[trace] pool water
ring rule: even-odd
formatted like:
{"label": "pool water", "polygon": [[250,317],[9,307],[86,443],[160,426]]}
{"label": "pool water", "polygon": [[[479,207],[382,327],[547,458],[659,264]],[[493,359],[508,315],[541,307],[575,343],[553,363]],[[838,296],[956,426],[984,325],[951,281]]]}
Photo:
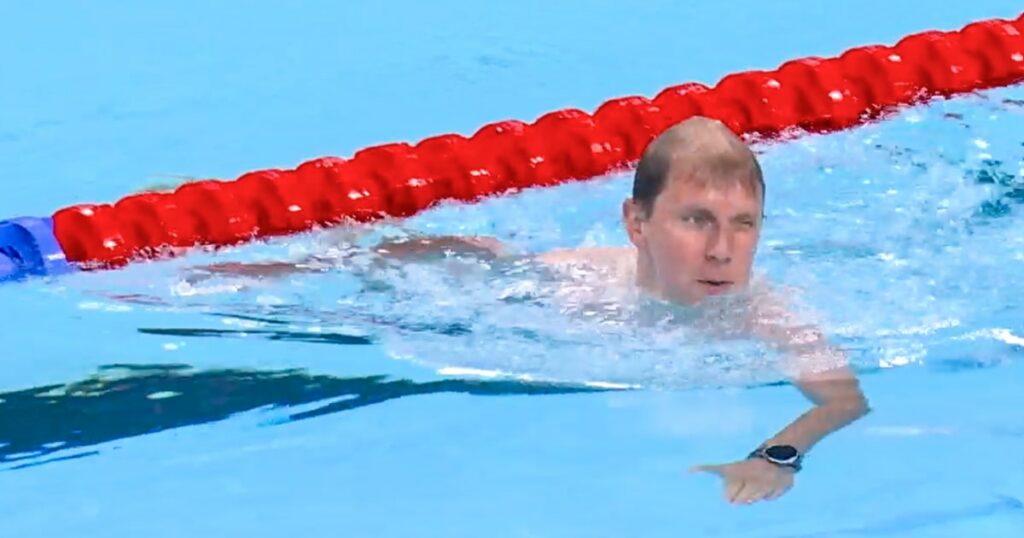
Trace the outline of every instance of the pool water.
{"label": "pool water", "polygon": [[[333,230],[114,271],[0,287],[0,301],[7,309],[0,397],[0,535],[36,532],[80,536],[280,535],[427,536],[1017,536],[1024,527],[1024,421],[1019,386],[1024,379],[1022,290],[1024,173],[1024,90],[1014,87],[920,105],[847,132],[756,145],[768,182],[765,231],[756,266],[766,279],[796,290],[799,303],[852,358],[874,411],[818,445],[792,491],[776,503],[734,508],[723,502],[715,477],[687,474],[690,465],[736,460],[808,407],[757,347],[701,340],[683,331],[567,319],[550,303],[509,300],[544,293],[528,273],[463,264],[460,278],[438,265],[409,266],[383,276],[388,287],[369,288],[345,268],[255,282],[239,277],[193,278],[207,263],[279,261],[328,252],[338,241],[415,233],[492,235],[527,253],[558,247],[626,244],[616,215],[631,178],[621,175],[522,193],[470,206],[444,205],[406,221],[360,230]],[[710,58],[672,57],[669,69],[650,56],[673,30],[667,18],[727,26],[718,7],[687,8],[654,1],[632,11],[614,3],[571,7],[480,8],[445,4],[428,13],[389,9],[391,28],[424,47],[386,43],[359,23],[384,17],[378,8],[339,9],[311,3],[284,14],[261,7],[210,7],[206,17],[77,7],[55,17],[49,31],[63,34],[66,52],[9,49],[20,77],[0,157],[13,176],[40,180],[15,184],[0,205],[9,213],[52,210],[60,204],[121,195],[173,167],[189,174],[223,174],[332,153],[386,139],[408,139],[572,104],[587,107],[601,99],[693,79],[843,48],[931,27],[954,27],[975,18],[1015,15],[1013,7],[992,1],[939,14],[903,6],[907,14],[879,25],[865,14],[833,17],[835,8],[790,1],[771,8],[752,6],[735,24],[752,32]],[[526,14],[530,10],[617,23],[614,37]],[[438,21],[463,8],[485,19],[479,30],[442,31]],[[82,81],[84,90],[60,100],[49,77]],[[581,62],[600,44],[605,74],[565,66]],[[309,87],[315,68],[327,82],[362,80],[360,84]],[[800,11],[807,34],[780,32]],[[645,58],[635,77],[622,75],[631,54]],[[689,39],[724,44],[710,26]],[[229,36],[248,36],[248,49],[215,33],[220,22]],[[778,40],[756,48],[758,32],[778,32]],[[628,51],[612,51],[611,44],[638,35]],[[29,68],[51,59],[58,71],[37,73]],[[436,111],[441,102],[464,111],[454,118]],[[272,31],[309,39],[254,39]],[[161,64],[183,84],[169,91]],[[176,36],[192,31],[207,50]],[[506,86],[534,79],[528,94]],[[418,57],[441,72],[412,67]],[[357,102],[376,104],[357,117]],[[648,20],[661,31],[638,32]],[[420,104],[404,97],[420,88]],[[20,7],[29,22],[41,15]]]}

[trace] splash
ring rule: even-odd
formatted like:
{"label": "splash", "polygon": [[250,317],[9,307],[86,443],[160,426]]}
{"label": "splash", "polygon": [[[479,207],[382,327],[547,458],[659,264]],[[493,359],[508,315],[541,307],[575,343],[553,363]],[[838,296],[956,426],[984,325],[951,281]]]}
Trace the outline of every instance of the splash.
{"label": "splash", "polygon": [[[364,336],[380,344],[393,358],[417,362],[436,371],[507,376],[530,380],[659,387],[732,386],[785,381],[785,360],[775,348],[733,329],[750,313],[741,299],[691,311],[647,302],[618,277],[582,268],[574,273],[557,275],[531,261],[529,255],[555,248],[628,246],[619,223],[620,204],[630,191],[630,176],[618,175],[599,180],[539,189],[471,205],[446,204],[405,221],[327,231],[125,272],[131,280],[167,282],[164,291],[135,294],[174,308],[199,309],[260,324],[287,324],[290,331],[322,331]],[[756,268],[793,303],[786,315],[814,325],[860,369],[869,370],[965,360],[987,363],[978,349],[997,357],[1024,337],[1020,305],[1024,304],[1024,236],[1020,205],[1024,197],[1024,149],[1019,134],[1022,121],[1018,87],[911,108],[882,122],[831,135],[806,135],[791,141],[757,146],[768,186],[767,216]],[[440,235],[495,237],[513,254],[506,259],[452,252],[419,262],[387,263],[370,251],[379,241]],[[236,264],[246,271],[209,271],[210,264]]]}

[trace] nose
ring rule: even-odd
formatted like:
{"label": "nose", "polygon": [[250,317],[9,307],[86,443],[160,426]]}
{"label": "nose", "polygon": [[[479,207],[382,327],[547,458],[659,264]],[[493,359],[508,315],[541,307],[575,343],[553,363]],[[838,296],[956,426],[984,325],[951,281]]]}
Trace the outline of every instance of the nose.
{"label": "nose", "polygon": [[720,226],[713,226],[709,233],[706,246],[705,257],[707,261],[722,264],[727,264],[731,262],[733,251],[733,241],[732,234],[727,231],[723,231]]}

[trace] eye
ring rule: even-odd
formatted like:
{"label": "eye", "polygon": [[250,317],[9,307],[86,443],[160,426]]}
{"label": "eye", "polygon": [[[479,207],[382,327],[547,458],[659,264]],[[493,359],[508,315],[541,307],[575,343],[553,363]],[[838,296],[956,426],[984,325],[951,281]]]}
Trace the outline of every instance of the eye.
{"label": "eye", "polygon": [[745,217],[736,220],[735,222],[738,227],[745,229],[750,229],[756,227],[756,221],[752,218]]}
{"label": "eye", "polygon": [[698,227],[702,227],[707,225],[711,221],[706,215],[696,214],[688,214],[682,216],[681,219],[683,223],[689,225]]}

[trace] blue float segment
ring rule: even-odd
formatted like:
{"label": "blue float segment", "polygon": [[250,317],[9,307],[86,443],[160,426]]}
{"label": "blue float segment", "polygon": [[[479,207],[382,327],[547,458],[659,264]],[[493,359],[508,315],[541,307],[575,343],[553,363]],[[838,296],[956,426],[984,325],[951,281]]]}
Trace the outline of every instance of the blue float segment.
{"label": "blue float segment", "polygon": [[2,282],[13,279],[18,277],[20,273],[19,268],[11,258],[4,254],[0,254],[0,282]]}
{"label": "blue float segment", "polygon": [[0,222],[0,282],[20,279],[30,276],[56,275],[78,270],[75,266],[67,262],[65,255],[54,235],[52,218],[21,217]]}

